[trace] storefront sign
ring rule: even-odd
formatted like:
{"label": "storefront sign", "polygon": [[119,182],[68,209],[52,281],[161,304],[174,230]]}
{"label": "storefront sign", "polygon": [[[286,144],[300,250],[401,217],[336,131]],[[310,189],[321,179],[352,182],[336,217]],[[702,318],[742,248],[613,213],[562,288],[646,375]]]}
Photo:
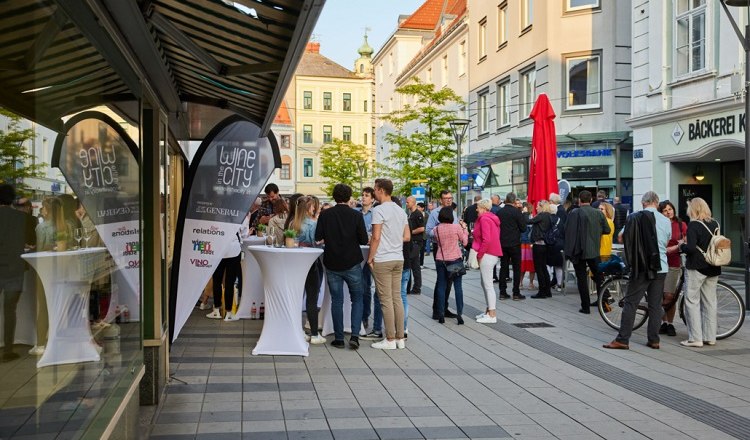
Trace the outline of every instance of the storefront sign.
{"label": "storefront sign", "polygon": [[65,124],[65,135],[59,135],[56,140],[51,165],[58,167],[87,212],[104,244],[107,248],[127,285],[114,290],[120,291],[120,298],[111,299],[133,307],[132,319],[136,319],[139,310],[138,293],[140,289],[140,252],[133,252],[134,246],[139,246],[140,238],[139,213],[139,168],[137,147],[120,125],[102,112],[85,112],[75,116]]}
{"label": "storefront sign", "polygon": [[688,140],[704,139],[735,134],[736,132],[743,133],[745,129],[746,118],[744,113],[739,113],[705,120],[697,119],[689,124],[688,129]]}
{"label": "storefront sign", "polygon": [[272,173],[275,167],[274,149],[278,151],[275,142],[268,138],[260,138],[260,126],[234,115],[220,123],[202,142],[194,158],[189,171],[180,208],[177,227],[170,307],[171,341],[176,339],[210,278],[232,242],[238,240],[237,232],[253,202]]}
{"label": "storefront sign", "polygon": [[591,149],[589,150],[562,151],[557,151],[557,158],[561,159],[568,158],[593,157],[612,156],[612,149]]}

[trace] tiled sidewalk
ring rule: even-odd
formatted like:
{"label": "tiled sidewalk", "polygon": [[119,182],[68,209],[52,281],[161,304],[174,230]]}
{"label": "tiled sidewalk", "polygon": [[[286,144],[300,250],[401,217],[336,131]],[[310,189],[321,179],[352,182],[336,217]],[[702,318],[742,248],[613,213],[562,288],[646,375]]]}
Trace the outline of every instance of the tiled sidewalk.
{"label": "tiled sidewalk", "polygon": [[[331,345],[310,347],[310,357],[255,357],[250,355],[263,321],[220,322],[203,318],[204,312],[195,311],[171,352],[173,379],[150,427],[152,439],[437,439],[458,438],[581,439],[750,438],[749,327],[713,347],[686,350],[677,343],[685,338],[686,328],[679,323],[677,338],[663,337],[661,351],[645,347],[645,329],[638,330],[632,338],[630,351],[606,351],[600,346],[615,336],[597,315],[580,315],[574,286],[568,287],[568,293],[548,300],[498,301],[499,322],[495,325],[476,324],[471,318],[485,307],[477,271],[471,271],[464,279],[466,325],[458,326],[453,319],[441,325],[431,319],[431,291],[436,272],[425,269],[423,296],[409,296],[409,337],[406,350],[377,351],[364,344],[358,351],[334,349]],[[510,324],[547,322],[554,327],[522,329]]]}

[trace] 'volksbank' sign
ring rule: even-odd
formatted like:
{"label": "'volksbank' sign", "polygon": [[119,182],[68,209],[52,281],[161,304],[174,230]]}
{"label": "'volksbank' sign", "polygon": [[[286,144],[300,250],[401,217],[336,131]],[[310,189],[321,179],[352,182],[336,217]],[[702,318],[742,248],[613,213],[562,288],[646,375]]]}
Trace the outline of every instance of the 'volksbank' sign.
{"label": "'volksbank' sign", "polygon": [[612,156],[612,149],[591,149],[589,150],[561,151],[557,151],[557,158],[560,159],[570,158],[591,157],[595,157]]}

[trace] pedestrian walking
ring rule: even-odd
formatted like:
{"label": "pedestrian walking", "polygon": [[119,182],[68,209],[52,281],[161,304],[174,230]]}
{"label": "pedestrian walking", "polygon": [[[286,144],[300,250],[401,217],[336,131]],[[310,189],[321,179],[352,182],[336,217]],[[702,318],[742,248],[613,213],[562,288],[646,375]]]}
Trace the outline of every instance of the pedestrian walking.
{"label": "pedestrian walking", "polygon": [[477,317],[477,323],[496,323],[496,301],[492,275],[499,258],[503,255],[500,239],[501,223],[499,217],[491,212],[491,202],[487,199],[477,201],[477,209],[478,217],[472,232],[473,236],[472,249],[476,250],[479,263],[481,285],[484,291],[487,306],[485,312]]}

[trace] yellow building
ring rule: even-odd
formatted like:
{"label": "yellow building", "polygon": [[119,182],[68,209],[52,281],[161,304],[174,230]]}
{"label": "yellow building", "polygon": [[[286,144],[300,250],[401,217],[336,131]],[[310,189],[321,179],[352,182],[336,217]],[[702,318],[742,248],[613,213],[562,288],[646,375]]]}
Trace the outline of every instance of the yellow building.
{"label": "yellow building", "polygon": [[[374,156],[374,125],[373,114],[374,84],[371,59],[372,49],[367,43],[365,38],[365,42],[359,50],[360,57],[355,64],[356,71],[351,71],[320,54],[320,44],[315,42],[309,43],[296,71],[294,79],[287,93],[287,101],[290,105],[289,109],[294,127],[294,149],[296,153],[295,165],[292,170],[297,192],[329,198],[322,188],[326,183],[321,175],[320,148],[334,139],[351,140],[354,144],[368,145],[370,156],[367,161],[372,161]],[[365,183],[372,181],[372,176],[363,178]]]}

